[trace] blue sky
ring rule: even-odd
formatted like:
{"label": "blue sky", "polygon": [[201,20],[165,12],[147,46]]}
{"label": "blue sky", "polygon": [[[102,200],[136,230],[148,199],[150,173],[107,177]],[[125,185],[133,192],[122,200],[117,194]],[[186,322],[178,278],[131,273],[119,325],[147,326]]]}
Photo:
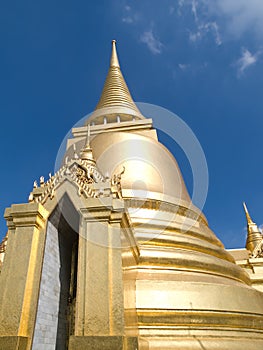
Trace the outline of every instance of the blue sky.
{"label": "blue sky", "polygon": [[[7,231],[3,217],[4,208],[14,203],[26,202],[34,180],[52,171],[59,146],[68,130],[81,118],[92,111],[96,105],[107,73],[111,40],[116,38],[122,70],[135,101],[151,103],[167,108],[181,117],[195,133],[205,153],[209,171],[209,191],[204,210],[211,227],[227,247],[243,247],[245,243],[245,220],[241,201],[246,201],[252,217],[260,226],[263,222],[262,199],[263,173],[262,150],[263,110],[263,40],[263,2],[259,0],[223,0],[101,1],[93,2],[81,0],[77,2],[65,0],[43,2],[28,0],[22,1],[11,1],[1,3],[0,20],[1,71],[0,96],[2,167],[0,175],[0,238]],[[174,152],[191,194],[192,180],[191,169],[182,151],[163,135],[159,136]]]}

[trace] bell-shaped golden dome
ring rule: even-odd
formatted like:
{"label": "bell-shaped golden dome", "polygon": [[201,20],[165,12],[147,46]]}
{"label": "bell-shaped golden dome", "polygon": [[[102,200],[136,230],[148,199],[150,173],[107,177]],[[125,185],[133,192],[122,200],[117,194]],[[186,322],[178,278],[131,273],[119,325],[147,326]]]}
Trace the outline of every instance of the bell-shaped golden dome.
{"label": "bell-shaped golden dome", "polygon": [[189,205],[190,199],[177,163],[171,153],[160,143],[151,138],[136,134],[122,132],[114,133],[102,133],[92,140],[92,149],[97,162],[98,167],[105,173],[113,174],[120,171],[125,166],[125,171],[122,177],[122,186],[124,197],[135,197],[150,198],[164,201],[167,198],[185,203],[185,205]]}

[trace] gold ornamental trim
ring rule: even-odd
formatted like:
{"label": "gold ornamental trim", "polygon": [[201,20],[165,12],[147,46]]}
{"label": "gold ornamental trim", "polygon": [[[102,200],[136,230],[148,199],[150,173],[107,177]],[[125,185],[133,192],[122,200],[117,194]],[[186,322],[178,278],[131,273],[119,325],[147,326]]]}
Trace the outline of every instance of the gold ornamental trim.
{"label": "gold ornamental trim", "polygon": [[137,312],[139,329],[141,327],[172,327],[176,328],[181,327],[191,327],[192,330],[193,326],[197,328],[214,328],[234,329],[232,328],[241,329],[246,329],[259,331],[263,333],[263,315],[229,312],[207,311],[199,310],[194,311],[184,310],[177,311],[171,310],[158,311],[140,310]]}

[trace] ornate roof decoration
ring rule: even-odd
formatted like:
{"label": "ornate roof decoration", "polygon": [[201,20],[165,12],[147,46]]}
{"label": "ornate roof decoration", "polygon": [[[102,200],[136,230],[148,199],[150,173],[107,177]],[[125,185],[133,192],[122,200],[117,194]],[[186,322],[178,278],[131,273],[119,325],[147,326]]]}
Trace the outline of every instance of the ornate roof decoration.
{"label": "ornate roof decoration", "polygon": [[8,238],[8,234],[7,232],[6,236],[5,236],[0,244],[0,254],[5,253],[6,249],[7,242]]}
{"label": "ornate roof decoration", "polygon": [[247,234],[246,249],[251,252],[250,253],[250,258],[252,258],[263,257],[263,236],[259,228],[256,223],[254,223],[248,211],[247,207],[245,203],[243,203],[247,221]]}
{"label": "ornate roof decoration", "polygon": [[124,170],[119,174],[114,174],[111,180],[108,176],[104,176],[98,169],[92,153],[92,150],[89,144],[89,131],[88,136],[87,144],[81,152],[81,158],[75,152],[73,157],[69,162],[67,158],[64,164],[53,176],[49,173],[49,180],[45,181],[43,176],[40,177],[40,187],[35,180],[33,190],[29,196],[29,202],[35,202],[43,204],[49,199],[53,199],[56,191],[64,181],[68,180],[70,182],[75,184],[78,190],[78,195],[87,198],[91,197],[93,198],[113,196],[115,198],[122,198],[121,181],[121,177],[124,172]]}
{"label": "ornate roof decoration", "polygon": [[263,256],[263,238],[262,241],[258,243],[253,252],[250,256],[250,258],[262,258]]}

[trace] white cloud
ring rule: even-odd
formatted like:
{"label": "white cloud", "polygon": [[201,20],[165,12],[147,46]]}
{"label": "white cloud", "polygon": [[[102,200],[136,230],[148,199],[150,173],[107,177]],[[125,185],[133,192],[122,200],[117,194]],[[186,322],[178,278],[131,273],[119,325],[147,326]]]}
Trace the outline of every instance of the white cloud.
{"label": "white cloud", "polygon": [[198,23],[199,18],[198,20],[197,9],[198,4],[197,0],[192,0],[191,7],[192,12],[196,23],[197,21]]}
{"label": "white cloud", "polygon": [[124,7],[124,14],[121,20],[122,20],[123,23],[129,24],[133,24],[139,21],[140,17],[140,14],[133,10],[130,6],[126,5]]}
{"label": "white cloud", "polygon": [[126,16],[128,17],[123,17],[122,20],[122,22],[129,24],[131,24],[135,21],[134,20],[132,17]]}
{"label": "white cloud", "polygon": [[224,21],[226,19],[228,32],[236,36],[241,36],[244,32],[252,30],[258,35],[262,36],[263,32],[263,0],[216,0],[212,3],[211,0],[199,0],[204,3],[205,3],[210,12],[215,15],[223,17]]}
{"label": "white cloud", "polygon": [[256,63],[260,54],[259,50],[258,52],[257,52],[253,55],[248,49],[244,48],[243,47],[241,57],[237,60],[236,65],[238,69],[238,74],[239,76],[243,74],[245,70]]}
{"label": "white cloud", "polygon": [[181,12],[181,8],[190,6],[190,9],[193,16],[194,22],[196,28],[190,31],[189,35],[189,39],[191,42],[195,42],[199,41],[211,33],[217,46],[222,45],[222,41],[219,29],[218,23],[215,21],[211,21],[209,17],[207,17],[205,9],[207,8],[206,0],[178,0],[178,7]]}
{"label": "white cloud", "polygon": [[180,16],[182,15],[182,10],[185,5],[185,1],[187,0],[178,0],[177,9],[177,15]]}
{"label": "white cloud", "polygon": [[253,32],[256,38],[262,39],[263,33],[263,0],[183,0],[185,1],[178,0],[178,7],[180,11],[184,8],[189,8],[193,16],[194,21],[196,25],[196,30],[192,30],[189,39],[194,42],[204,38],[209,32],[213,33],[216,45],[222,45],[222,40],[220,32],[224,32],[226,38],[230,36],[237,38],[248,32]]}
{"label": "white cloud", "polygon": [[201,22],[212,22],[216,19],[217,23],[223,23],[224,29],[226,29],[226,33],[239,37],[247,31],[254,31],[258,37],[262,37],[263,33],[263,0],[192,0],[178,0],[178,7],[181,11],[182,8],[190,7],[194,19],[197,24]]}
{"label": "white cloud", "polygon": [[216,45],[220,46],[222,44],[222,40],[219,31],[218,24],[215,22],[208,22],[206,23],[202,23],[198,24],[196,32],[191,32],[189,33],[189,37],[190,41],[195,42],[202,39],[202,38],[210,33],[213,35]]}
{"label": "white cloud", "polygon": [[148,30],[150,31],[146,31],[141,35],[140,40],[141,42],[146,44],[150,51],[154,54],[160,54],[162,49],[163,45],[154,35],[152,30]]}
{"label": "white cloud", "polygon": [[190,41],[195,42],[201,39],[202,38],[202,34],[201,31],[198,31],[194,33],[191,32],[189,33],[189,37]]}
{"label": "white cloud", "polygon": [[180,70],[184,71],[188,69],[190,66],[189,64],[185,64],[179,63],[178,66],[180,69]]}
{"label": "white cloud", "polygon": [[217,45],[221,45],[222,44],[222,40],[219,32],[219,28],[217,23],[215,22],[209,22],[205,24],[204,27],[207,32],[211,31],[213,33],[215,40],[215,41]]}

